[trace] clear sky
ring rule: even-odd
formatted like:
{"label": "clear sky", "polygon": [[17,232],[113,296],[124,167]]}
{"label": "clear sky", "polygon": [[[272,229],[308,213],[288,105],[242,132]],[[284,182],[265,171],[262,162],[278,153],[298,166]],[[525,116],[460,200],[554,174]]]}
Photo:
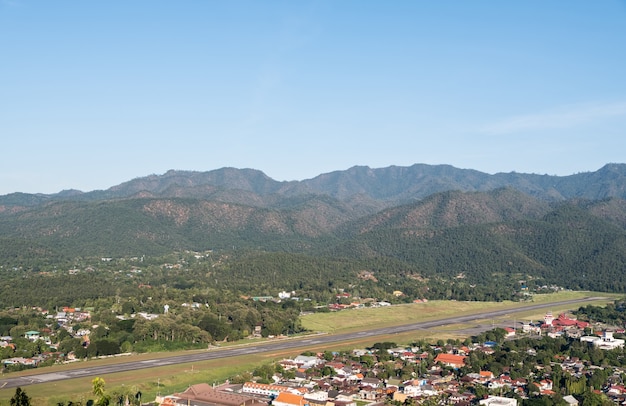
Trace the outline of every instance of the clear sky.
{"label": "clear sky", "polygon": [[71,188],[85,191],[104,189],[137,177],[163,173],[170,169],[205,171],[226,167],[259,169],[276,180],[300,180],[361,164],[376,168],[393,165],[446,164],[491,173],[511,171],[557,175],[597,170],[607,162],[626,162],[626,0],[425,1],[381,0],[286,1],[116,0],[100,1],[0,0],[0,192],[52,193]]}

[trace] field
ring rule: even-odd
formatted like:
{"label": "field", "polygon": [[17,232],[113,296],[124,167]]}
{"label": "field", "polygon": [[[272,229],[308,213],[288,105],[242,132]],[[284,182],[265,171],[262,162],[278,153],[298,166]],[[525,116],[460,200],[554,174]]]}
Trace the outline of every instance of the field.
{"label": "field", "polygon": [[[307,329],[318,332],[335,333],[350,332],[385,326],[399,325],[499,309],[512,309],[511,317],[494,320],[484,320],[464,325],[449,325],[430,330],[343,342],[323,348],[309,346],[301,349],[252,355],[148,369],[102,376],[105,380],[107,392],[130,388],[133,392],[142,391],[144,401],[152,400],[160,393],[165,395],[185,390],[189,385],[202,382],[220,383],[233,376],[246,371],[251,371],[260,365],[307,351],[336,350],[346,350],[370,345],[377,341],[392,341],[400,344],[423,339],[431,340],[466,337],[493,327],[511,325],[516,321],[538,320],[545,312],[513,312],[523,304],[512,302],[495,303],[477,302],[433,301],[425,303],[353,310],[330,313],[320,313],[304,316],[301,321]],[[59,402],[71,400],[86,403],[91,393],[91,377],[33,385],[23,388],[32,399],[32,405],[55,405]],[[603,305],[621,296],[606,294],[595,294],[588,292],[562,292],[557,294],[534,296],[534,303],[548,303],[587,297],[600,297],[593,305]],[[156,357],[154,353],[102,360],[86,361],[92,364],[137,361]],[[0,389],[0,405],[9,405],[8,400],[14,395],[15,389]],[[51,372],[86,366],[84,362],[79,364],[50,367],[44,372]],[[556,306],[550,309],[553,313],[571,310],[572,306]],[[42,369],[19,373],[25,375],[42,372]],[[169,353],[156,355],[164,357],[174,355]]]}
{"label": "field", "polygon": [[[515,309],[529,304],[529,302],[467,302],[445,301],[438,300],[424,303],[400,305],[389,307],[365,308],[329,313],[317,313],[302,317],[302,324],[307,330],[331,333],[342,333],[362,330],[368,328],[407,324],[415,322],[441,319],[448,317],[474,314],[490,310],[507,309],[515,310]],[[614,294],[583,292],[564,291],[558,293],[533,296],[533,303],[547,303],[592,297],[599,297],[591,304],[604,305],[622,296]],[[539,314],[531,312],[521,313],[519,320],[536,320],[544,316],[545,312]],[[571,306],[565,306],[561,308],[550,308],[552,312],[571,310]]]}

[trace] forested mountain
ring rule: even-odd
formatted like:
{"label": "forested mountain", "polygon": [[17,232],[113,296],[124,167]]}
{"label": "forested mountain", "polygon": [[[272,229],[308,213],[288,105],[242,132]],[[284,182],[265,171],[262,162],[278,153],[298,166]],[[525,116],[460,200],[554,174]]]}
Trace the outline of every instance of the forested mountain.
{"label": "forested mountain", "polygon": [[239,253],[232,274],[248,269],[257,270],[245,278],[250,287],[267,283],[267,275],[277,275],[290,286],[302,285],[301,269],[315,273],[316,264],[327,271],[320,271],[317,283],[332,284],[331,277],[351,279],[361,271],[374,272],[389,286],[407,288],[401,280],[448,280],[440,289],[491,283],[511,284],[531,278],[572,288],[626,291],[626,164],[609,164],[595,172],[562,177],[511,173],[491,175],[447,166],[419,165],[378,169],[361,167],[325,174],[307,181],[277,182],[258,171],[227,168],[209,172],[176,171],[135,179],[101,192],[65,191],[55,195],[14,194],[0,197],[0,266],[42,269],[46,264],[83,257],[110,257],[162,255],[185,250],[221,250]]}

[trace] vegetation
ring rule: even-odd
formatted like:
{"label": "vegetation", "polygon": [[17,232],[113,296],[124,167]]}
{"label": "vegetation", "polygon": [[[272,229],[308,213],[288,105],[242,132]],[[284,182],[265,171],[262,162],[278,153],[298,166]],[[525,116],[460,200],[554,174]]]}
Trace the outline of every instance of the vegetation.
{"label": "vegetation", "polygon": [[17,388],[16,389],[15,394],[10,400],[10,406],[29,406],[31,405],[31,401],[29,396],[19,387]]}
{"label": "vegetation", "polygon": [[[272,209],[191,199],[152,199],[144,198],[104,201],[60,201],[11,214],[0,215],[0,282],[28,284],[40,290],[42,282],[56,293],[55,301],[68,301],[75,297],[84,300],[97,298],[95,287],[108,285],[86,283],[84,274],[76,276],[75,281],[86,288],[69,295],[49,277],[44,282],[33,276],[40,274],[48,275],[90,265],[98,271],[104,267],[95,258],[145,258],[151,265],[173,252],[210,250],[216,262],[206,264],[203,275],[195,274],[193,280],[179,274],[175,284],[179,286],[197,284],[214,288],[260,295],[276,288],[324,293],[355,279],[364,270],[375,277],[361,280],[357,289],[374,298],[399,289],[410,297],[449,298],[460,300],[506,300],[515,298],[521,284],[531,288],[554,285],[569,289],[626,292],[626,207],[615,202],[571,201],[551,205],[512,190],[497,190],[486,193],[447,193],[362,217],[343,203],[317,198],[282,208]],[[171,284],[169,272],[163,272],[158,282]],[[17,304],[10,294],[0,306]],[[103,297],[113,292],[102,292]]]}

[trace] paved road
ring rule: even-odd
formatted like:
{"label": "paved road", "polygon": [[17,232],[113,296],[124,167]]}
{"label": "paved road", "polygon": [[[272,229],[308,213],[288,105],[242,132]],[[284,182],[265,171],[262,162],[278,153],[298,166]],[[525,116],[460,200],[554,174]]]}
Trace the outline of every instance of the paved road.
{"label": "paved road", "polygon": [[334,335],[319,335],[303,339],[278,340],[274,342],[234,347],[225,349],[210,350],[165,358],[139,361],[135,361],[103,366],[90,366],[83,368],[18,377],[12,377],[0,379],[0,390],[9,388],[22,387],[35,384],[77,378],[93,376],[101,376],[112,373],[209,360],[280,350],[311,347],[318,347],[322,345],[368,337],[401,333],[438,327],[450,324],[456,324],[508,316],[525,311],[579,304],[602,299],[597,297],[541,304],[535,304],[513,309],[490,311],[477,314],[409,324],[398,326],[382,328],[359,332]]}

